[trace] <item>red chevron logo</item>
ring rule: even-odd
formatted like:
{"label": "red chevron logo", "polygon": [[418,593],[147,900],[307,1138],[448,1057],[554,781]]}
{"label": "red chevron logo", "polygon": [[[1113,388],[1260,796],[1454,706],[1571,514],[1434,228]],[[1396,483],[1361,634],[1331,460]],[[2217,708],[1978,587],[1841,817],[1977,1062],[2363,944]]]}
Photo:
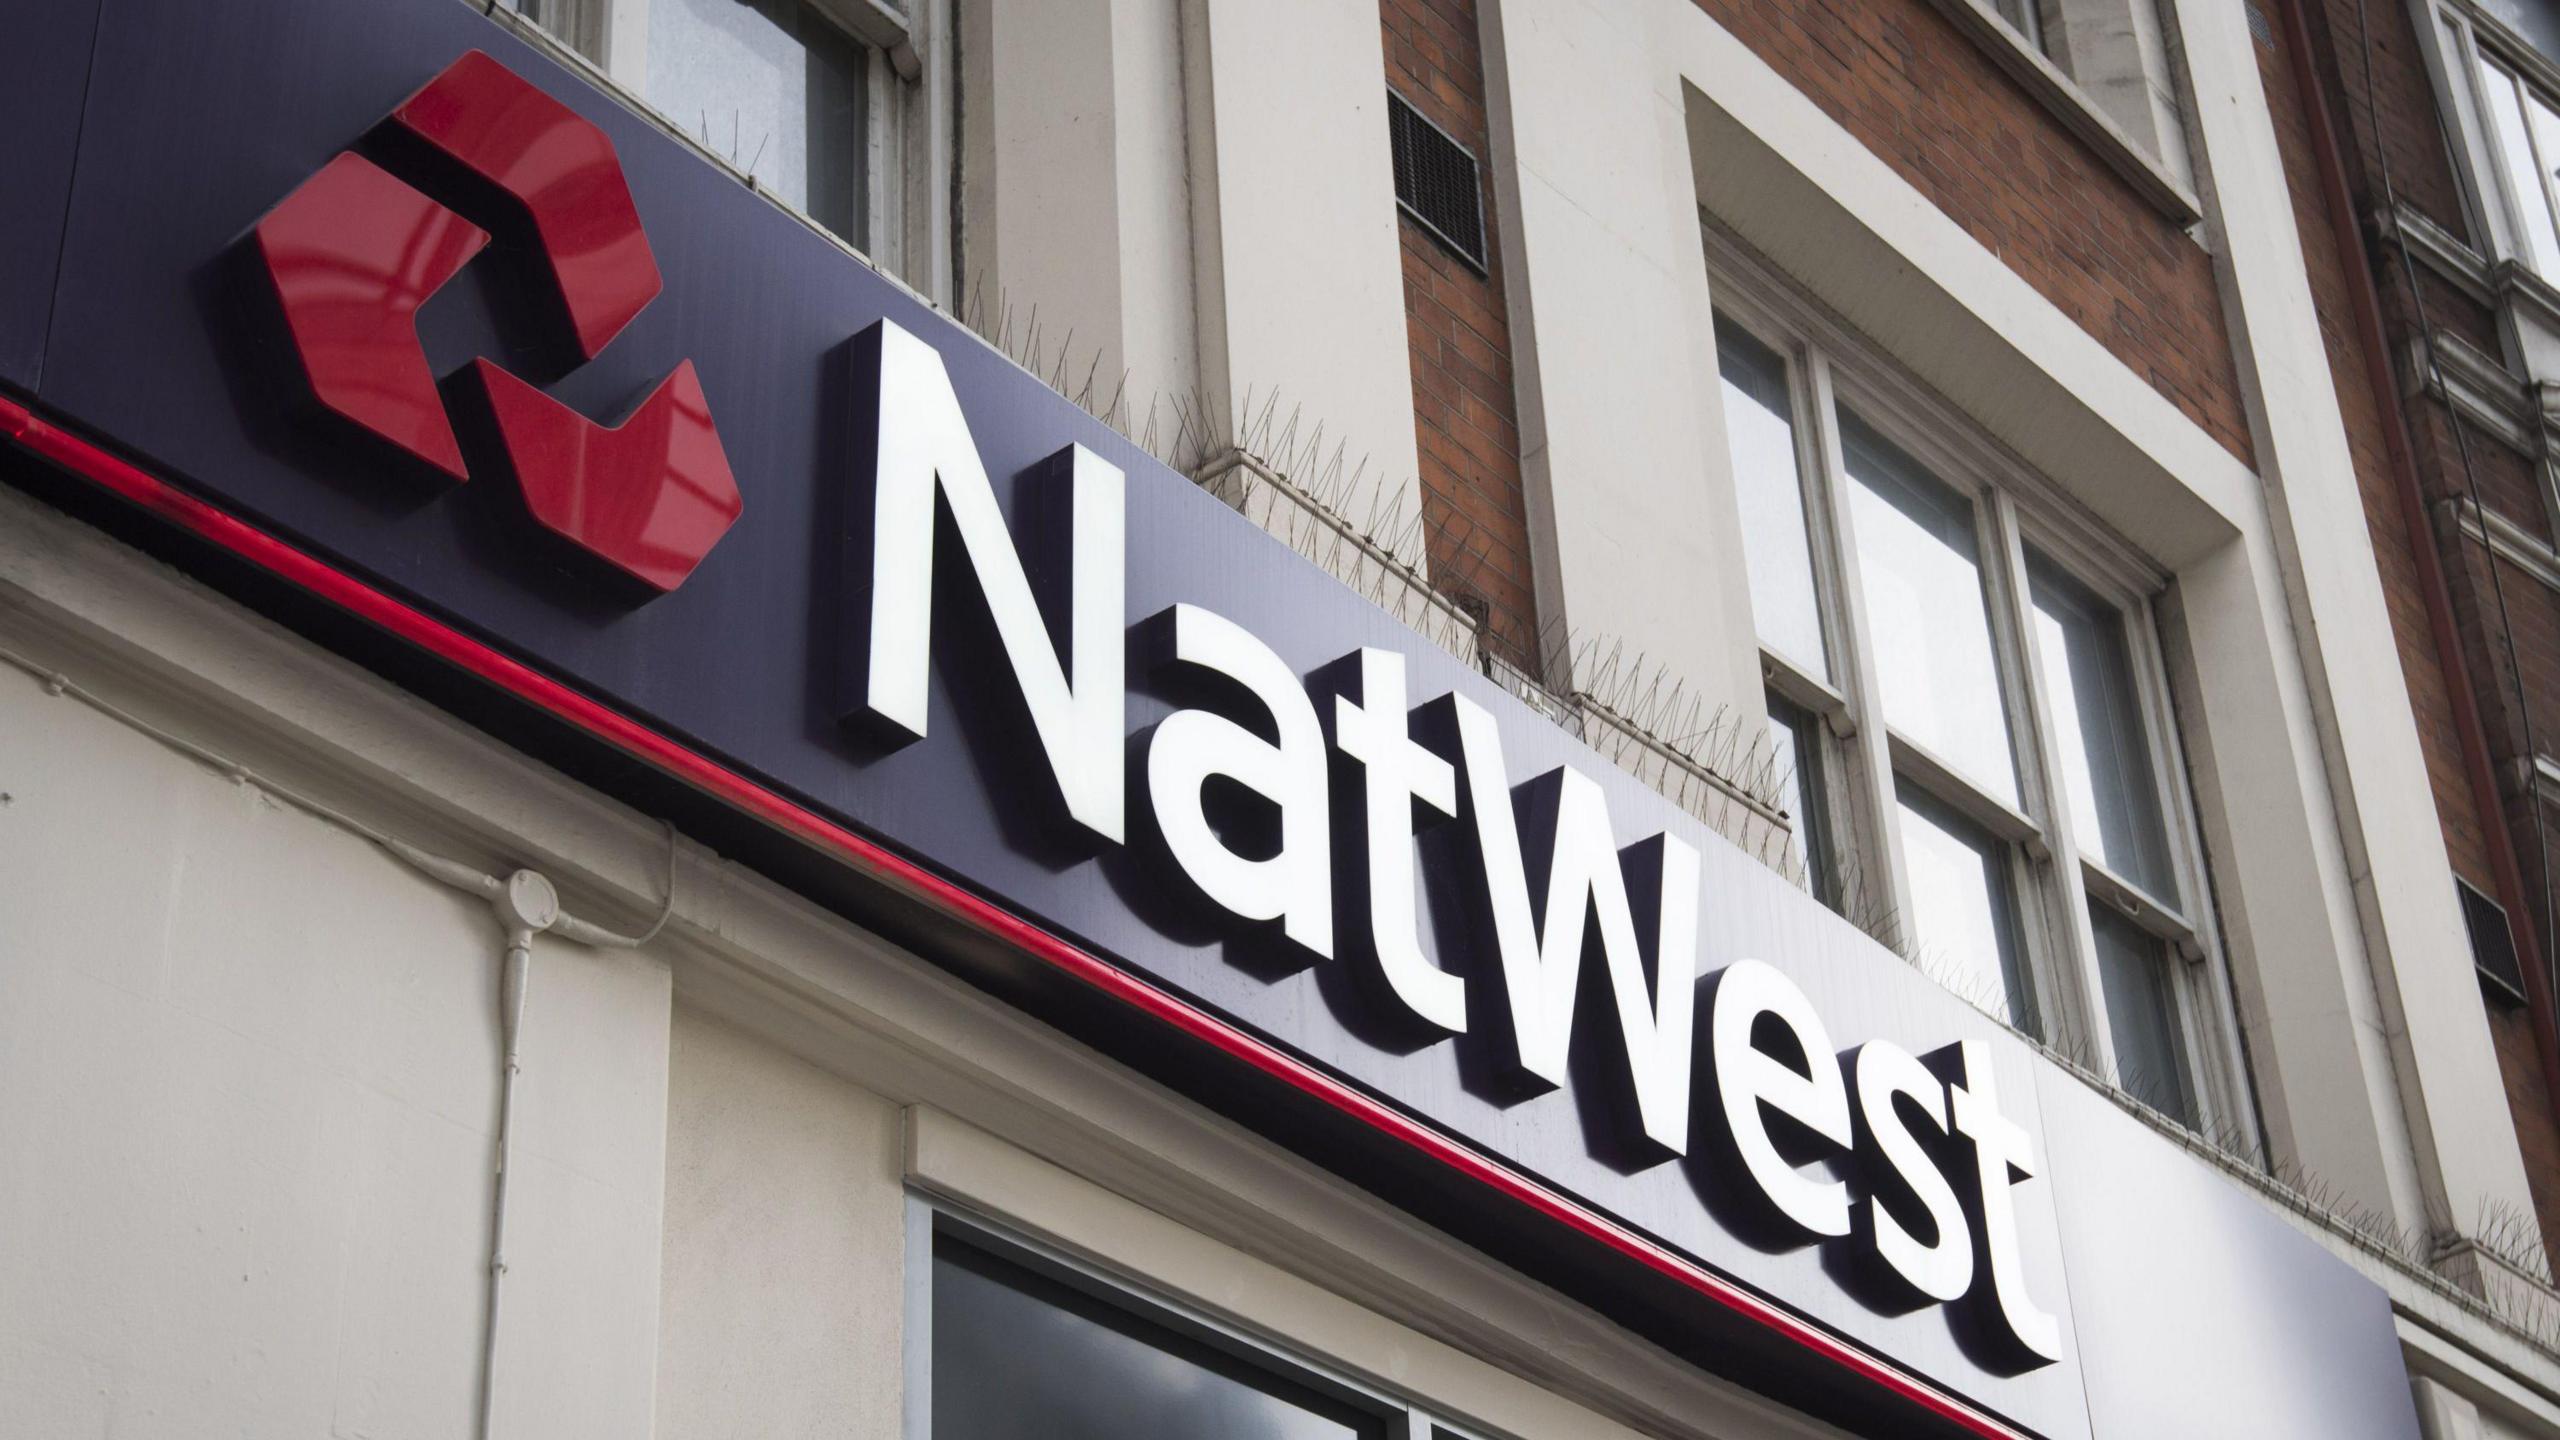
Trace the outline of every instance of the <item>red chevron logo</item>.
{"label": "red chevron logo", "polygon": [[[486,245],[490,233],[351,150],[336,157],[259,222],[254,233],[311,395],[322,407],[460,482],[471,476],[415,324],[418,310]],[[694,367],[684,361],[618,425],[599,425],[484,357],[470,368],[494,418],[504,458],[538,523],[663,593],[682,584],[742,513],[743,504]],[[521,213],[493,218],[531,225],[584,359],[599,355],[661,291],[662,280],[610,139],[599,129],[483,52],[472,50],[392,111],[388,123],[436,149],[509,198]]]}

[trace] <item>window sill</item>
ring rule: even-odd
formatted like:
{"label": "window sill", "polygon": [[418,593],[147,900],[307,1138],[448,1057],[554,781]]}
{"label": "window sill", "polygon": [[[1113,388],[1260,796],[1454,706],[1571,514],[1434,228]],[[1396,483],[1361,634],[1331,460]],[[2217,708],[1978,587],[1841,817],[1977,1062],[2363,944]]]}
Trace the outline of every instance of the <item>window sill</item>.
{"label": "window sill", "polygon": [[2067,76],[2033,48],[1983,0],[1931,0],[1934,5],[1996,63],[2166,219],[2184,229],[2203,218],[2199,199],[2096,105]]}

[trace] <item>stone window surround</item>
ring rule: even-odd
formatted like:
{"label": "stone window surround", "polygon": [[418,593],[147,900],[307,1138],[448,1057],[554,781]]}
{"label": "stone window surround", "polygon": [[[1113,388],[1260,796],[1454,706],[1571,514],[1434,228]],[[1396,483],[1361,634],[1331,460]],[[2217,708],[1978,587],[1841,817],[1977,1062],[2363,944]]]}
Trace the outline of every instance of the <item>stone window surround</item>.
{"label": "stone window surround", "polygon": [[[2021,959],[2046,1022],[2061,1028],[2044,1040],[2104,1083],[2116,1065],[2087,914],[2104,906],[2162,941],[2184,1065],[2183,1084],[2199,1124],[2248,1148],[2257,1144],[2219,923],[2205,866],[2193,797],[2177,778],[2188,774],[2181,724],[2194,708],[2163,661],[2165,616],[2153,602],[2171,583],[2160,567],[1963,418],[1778,273],[1769,262],[1702,214],[1702,230],[1719,314],[1786,358],[1800,394],[1798,447],[1825,636],[1845,653],[1846,673],[1826,681],[1763,645],[1760,665],[1768,689],[1813,716],[1830,793],[1822,799],[1828,829],[1868,855],[1867,872],[1884,879],[1886,916],[1909,913],[1893,798],[1900,783],[1912,783],[2006,847]],[[1844,570],[1855,565],[1837,528],[1846,501],[1829,414],[1839,400],[1986,511],[1988,576],[1996,591],[1994,637],[2022,789],[2015,804],[1999,800],[1884,722],[1873,681],[1856,661],[1864,624]],[[2044,683],[2010,605],[2025,605],[2023,545],[2030,542],[2123,611],[2182,903],[2148,895],[2061,836],[2058,757],[2045,755]]]}

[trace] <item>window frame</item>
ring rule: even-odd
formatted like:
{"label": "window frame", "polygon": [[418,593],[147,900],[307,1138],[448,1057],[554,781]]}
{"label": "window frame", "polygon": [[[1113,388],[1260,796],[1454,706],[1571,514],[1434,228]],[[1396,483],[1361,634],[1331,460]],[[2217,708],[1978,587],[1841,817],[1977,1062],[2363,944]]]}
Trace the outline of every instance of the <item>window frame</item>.
{"label": "window frame", "polygon": [[[2553,165],[2545,163],[2528,101],[2538,96],[2555,111],[2560,111],[2560,80],[2550,62],[2500,36],[2484,34],[2476,21],[2449,10],[2446,17],[2460,38],[2461,89],[2473,123],[2468,127],[2479,142],[2475,163],[2485,175],[2474,179],[2485,208],[2496,211],[2485,228],[2494,237],[2501,259],[2507,259],[2557,285],[2560,274],[2543,274],[2528,237],[2527,197],[2518,195],[2497,128],[2490,117],[2489,72],[2493,66],[2514,92],[2530,158],[2541,181],[2540,210],[2556,236],[2560,236],[2560,181],[2555,181]],[[2554,256],[2554,269],[2560,269],[2560,256]]]}
{"label": "window frame", "polygon": [[907,1192],[903,1305],[902,1440],[932,1440],[934,1258],[937,1241],[946,1237],[1024,1269],[1379,1421],[1382,1440],[1505,1440],[1501,1433],[1466,1422],[1409,1394],[1355,1374],[1334,1361],[1169,1294],[1142,1275],[1071,1252],[960,1201],[910,1187]]}
{"label": "window frame", "polygon": [[[951,61],[957,0],[903,0],[904,13],[880,0],[795,0],[860,44],[865,54],[865,235],[841,235],[761,186],[750,187],[816,230],[940,304],[953,300],[951,182],[956,134],[955,73]],[[585,65],[621,99],[734,171],[738,163],[704,142],[692,127],[655,107],[646,91],[648,28],[652,0],[506,0],[521,19]]]}
{"label": "window frame", "polygon": [[[2170,667],[2163,604],[2175,579],[1908,374],[1701,211],[1715,314],[1784,358],[1798,418],[1798,475],[1831,680],[1813,678],[1777,649],[1757,647],[1770,691],[1815,714],[1828,793],[1820,799],[1835,853],[1862,856],[1863,877],[1831,876],[1850,918],[1899,953],[1911,952],[1898,919],[1912,909],[1895,782],[1909,783],[2003,842],[2023,973],[2040,1022],[2039,1044],[2105,1080],[2119,1073],[2090,912],[2105,904],[2160,942],[2194,1116],[2163,1119],[2225,1136],[2255,1154],[2260,1142],[2179,719],[2197,709]],[[2018,801],[2012,806],[1888,724],[1868,634],[1838,414],[1842,404],[1971,504],[1996,676],[2016,774]],[[2176,894],[2155,896],[2086,851],[2072,831],[2058,731],[2035,643],[2030,547],[2118,614]]]}

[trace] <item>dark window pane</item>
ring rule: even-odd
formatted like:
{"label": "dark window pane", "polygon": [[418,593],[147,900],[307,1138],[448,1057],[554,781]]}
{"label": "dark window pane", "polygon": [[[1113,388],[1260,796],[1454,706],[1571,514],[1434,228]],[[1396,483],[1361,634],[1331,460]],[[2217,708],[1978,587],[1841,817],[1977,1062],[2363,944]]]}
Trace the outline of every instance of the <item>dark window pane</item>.
{"label": "dark window pane", "polygon": [[1383,1440],[1383,1423],[1225,1352],[974,1246],[938,1236],[934,1262],[932,1396],[933,1440],[1137,1440],[1141,1437],[1221,1437],[1225,1440]]}
{"label": "dark window pane", "polygon": [[2167,1115],[2191,1126],[2195,1119],[2186,1081],[2184,1057],[2165,944],[2092,896],[2089,909],[2112,1038],[2116,1052],[2118,1083],[2129,1093]]}
{"label": "dark window pane", "polygon": [[1803,865],[1810,890],[1819,899],[1837,910],[1839,901],[1826,803],[1827,792],[1818,722],[1814,716],[1773,693],[1767,699],[1774,772],[1778,776],[1781,802],[1793,823],[1797,857]]}
{"label": "dark window pane", "polygon": [[1912,902],[1905,929],[1915,964],[1949,989],[2024,1031],[2036,1032],[2035,1008],[2017,949],[2015,916],[2006,846],[1923,791],[1906,783],[1897,785],[1902,846]]}
{"label": "dark window pane", "polygon": [[2116,873],[2163,899],[2179,900],[2169,860],[2161,807],[2121,614],[2039,555],[2029,554],[2036,649],[2077,844]]}

